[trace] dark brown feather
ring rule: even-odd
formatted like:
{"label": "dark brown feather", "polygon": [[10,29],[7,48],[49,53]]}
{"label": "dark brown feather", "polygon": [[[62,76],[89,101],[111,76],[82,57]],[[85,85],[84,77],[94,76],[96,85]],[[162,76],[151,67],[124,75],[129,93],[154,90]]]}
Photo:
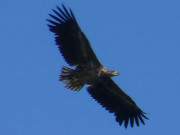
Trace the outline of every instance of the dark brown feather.
{"label": "dark brown feather", "polygon": [[47,20],[49,23],[48,25],[51,32],[52,32],[56,35],[55,36],[56,43],[61,53],[64,57],[67,63],[72,66],[73,65],[78,66],[86,64],[92,64],[95,66],[99,66],[101,65],[96,56],[91,48],[90,44],[88,40],[84,34],[81,30],[75,18],[71,9],[67,9],[63,4],[62,7],[63,8],[57,7],[57,10],[51,10],[55,13],[48,15],[52,18]]}
{"label": "dark brown feather", "polygon": [[134,101],[117,86],[110,78],[106,77],[101,77],[99,81],[93,85],[89,87],[88,86],[88,91],[93,98],[105,108],[110,112],[115,114],[116,120],[121,125],[124,121],[124,125],[126,129],[130,123],[131,127],[135,126],[134,125],[134,119],[138,127],[141,121],[142,124],[145,124],[143,119],[148,119],[145,115],[145,113],[136,105]]}

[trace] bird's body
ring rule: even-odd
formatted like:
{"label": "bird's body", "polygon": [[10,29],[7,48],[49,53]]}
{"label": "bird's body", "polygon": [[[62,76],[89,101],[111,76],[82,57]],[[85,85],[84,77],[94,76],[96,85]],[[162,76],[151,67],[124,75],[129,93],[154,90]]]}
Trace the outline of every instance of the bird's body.
{"label": "bird's body", "polygon": [[90,43],[83,32],[81,30],[79,26],[75,17],[70,9],[68,10],[63,4],[61,8],[57,7],[57,10],[53,10],[55,15],[50,14],[50,17],[54,20],[48,20],[50,24],[48,25],[50,29],[55,35],[55,40],[59,50],[67,62],[71,67],[63,67],[61,73],[60,77],[60,81],[64,82],[66,87],[71,90],[76,91],[82,90],[83,86],[87,86],[87,89],[89,93],[93,98],[110,112],[115,114],[116,120],[121,125],[124,121],[124,126],[127,127],[129,122],[133,128],[135,122],[138,127],[140,122],[144,124],[144,119],[147,119],[144,112],[138,107],[134,101],[115,84],[111,77],[119,75],[117,71],[110,70],[104,67],[97,58],[90,45]]}
{"label": "bird's body", "polygon": [[75,69],[67,68],[69,67],[64,67],[62,68],[62,72],[60,76],[60,80],[64,82],[66,85],[66,87],[76,91],[80,90],[84,85],[92,85],[96,82],[97,82],[100,77],[110,77],[118,75],[119,74],[115,71],[111,71],[106,68],[101,66],[102,67],[96,67],[84,65],[83,67],[76,67]]}

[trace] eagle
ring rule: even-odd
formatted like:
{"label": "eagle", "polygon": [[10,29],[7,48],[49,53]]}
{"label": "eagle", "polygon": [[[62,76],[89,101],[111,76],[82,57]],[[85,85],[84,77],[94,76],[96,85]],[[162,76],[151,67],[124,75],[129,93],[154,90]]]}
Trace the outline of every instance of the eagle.
{"label": "eagle", "polygon": [[109,69],[102,65],[100,61],[99,61],[91,47],[90,43],[78,24],[77,20],[72,11],[71,8],[67,8],[63,3],[61,6],[57,6],[49,15],[50,19],[47,19],[48,23],[49,30],[55,35],[55,41],[58,48],[60,52],[69,66],[70,67],[64,66],[62,68],[59,80],[63,82],[66,88],[75,91],[80,91],[85,85],[87,88],[87,90],[91,97],[95,99],[99,104],[111,113],[113,113],[117,122],[118,122],[121,127],[122,124],[126,128],[129,126],[134,127],[134,125],[140,126],[138,125],[142,124],[140,123],[145,124],[145,119],[148,119],[145,112],[140,109],[132,98],[125,93],[111,78],[120,74],[117,71]]}

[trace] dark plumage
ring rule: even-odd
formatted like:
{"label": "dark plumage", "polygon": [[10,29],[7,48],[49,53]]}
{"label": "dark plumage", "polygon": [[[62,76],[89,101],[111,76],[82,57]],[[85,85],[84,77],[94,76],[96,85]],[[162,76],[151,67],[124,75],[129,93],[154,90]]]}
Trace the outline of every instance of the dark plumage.
{"label": "dark plumage", "polygon": [[100,65],[100,63],[96,57],[90,46],[89,42],[82,31],[81,30],[71,10],[68,11],[65,7],[66,6],[62,5],[62,9],[58,7],[57,6],[57,10],[53,10],[53,11],[55,14],[56,15],[49,14],[50,16],[53,20],[47,20],[51,23],[47,26],[49,26],[51,32],[55,33],[56,38],[55,36],[56,43],[61,53],[64,57],[67,63],[72,66],[73,65],[77,65],[89,63],[89,61],[94,62],[92,63]]}
{"label": "dark plumage", "polygon": [[134,101],[119,88],[109,77],[100,77],[102,78],[93,85],[88,88],[88,91],[93,98],[99,102],[97,103],[99,103],[110,112],[115,114],[116,120],[121,125],[124,121],[124,126],[127,127],[128,125],[129,120],[132,128],[134,125],[134,120],[136,123],[138,127],[140,122],[142,122],[144,125],[144,118],[147,119],[144,112],[136,105]]}
{"label": "dark plumage", "polygon": [[113,71],[106,68],[100,63],[92,49],[88,40],[84,34],[81,30],[73,13],[71,9],[67,9],[63,4],[61,9],[59,6],[56,10],[53,10],[54,14],[49,14],[52,19],[48,19],[49,24],[48,24],[50,31],[55,34],[55,40],[61,54],[62,54],[66,61],[72,68],[67,67],[63,67],[60,77],[60,81],[64,82],[66,87],[74,91],[79,91],[83,86],[89,84],[87,89],[90,95],[100,104],[111,113],[114,113],[116,120],[121,126],[122,122],[126,128],[130,124],[132,128],[135,122],[138,127],[140,123],[145,124],[143,119],[148,119],[145,114],[128,95],[121,90],[113,81],[111,77],[118,75],[117,71]]}

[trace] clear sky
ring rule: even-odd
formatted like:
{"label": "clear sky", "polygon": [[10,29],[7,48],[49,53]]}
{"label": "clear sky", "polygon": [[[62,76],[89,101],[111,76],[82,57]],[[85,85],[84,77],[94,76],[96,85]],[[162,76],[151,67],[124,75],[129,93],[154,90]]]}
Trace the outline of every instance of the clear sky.
{"label": "clear sky", "polygon": [[134,99],[137,103],[147,114],[150,120],[146,121],[146,126],[125,129],[116,123],[114,117],[93,100],[88,94],[84,87],[79,93],[74,93],[64,88],[64,86],[58,79],[61,67],[66,64],[56,48],[53,34],[49,32],[46,20],[51,10],[63,2],[59,0],[0,0],[0,83],[0,135],[102,135],[133,135],[168,135],[172,134],[176,135],[180,134],[179,127],[180,115],[180,29],[180,1],[176,0],[152,0],[148,1],[142,0],[98,0],[92,0],[88,1],[82,0],[67,0],[63,3],[67,6],[71,7],[79,22],[83,31],[89,39],[95,52],[104,65],[110,68],[120,71],[120,76],[113,78],[119,86]]}

